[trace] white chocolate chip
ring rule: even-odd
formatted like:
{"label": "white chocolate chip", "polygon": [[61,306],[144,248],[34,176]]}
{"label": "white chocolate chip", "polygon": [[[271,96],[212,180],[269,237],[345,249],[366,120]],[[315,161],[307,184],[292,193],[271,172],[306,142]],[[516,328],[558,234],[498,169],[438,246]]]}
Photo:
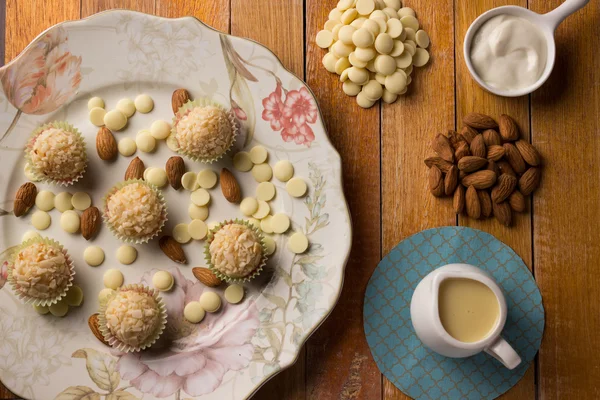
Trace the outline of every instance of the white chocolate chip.
{"label": "white chocolate chip", "polygon": [[24,168],[24,173],[27,179],[33,182],[38,182],[41,180],[35,176],[29,163],[25,163]]}
{"label": "white chocolate chip", "polygon": [[132,264],[137,258],[137,250],[133,246],[127,245],[121,245],[117,250],[116,255],[117,259],[121,264],[128,265]]}
{"label": "white chocolate chip", "polygon": [[209,192],[202,188],[199,188],[192,192],[191,197],[191,199],[192,203],[198,206],[206,206],[210,201],[210,196]]}
{"label": "white chocolate chip", "polygon": [[294,168],[292,163],[288,160],[279,160],[274,166],[273,171],[275,178],[282,182],[286,182],[293,177],[294,172]]}
{"label": "white chocolate chip", "polygon": [[199,185],[197,181],[197,175],[195,172],[189,171],[184,174],[181,179],[182,187],[187,190],[190,191],[194,191],[199,188]]}
{"label": "white chocolate chip", "polygon": [[69,306],[64,301],[60,301],[57,303],[55,303],[49,306],[48,308],[50,312],[53,316],[60,317],[64,317],[68,312]]}
{"label": "white chocolate chip", "polygon": [[244,290],[243,286],[237,284],[233,284],[229,286],[228,286],[224,293],[224,296],[227,302],[231,304],[237,304],[243,299],[244,295]]}
{"label": "white chocolate chip", "polygon": [[400,18],[404,17],[409,15],[415,17],[416,15],[414,10],[409,7],[403,7],[398,10],[398,14]]}
{"label": "white chocolate chip", "polygon": [[188,213],[189,217],[193,220],[195,219],[199,219],[204,221],[208,218],[209,212],[208,207],[206,206],[198,206],[193,203],[189,205],[188,209]]}
{"label": "white chocolate chip", "polygon": [[167,271],[158,271],[153,275],[152,280],[153,286],[160,291],[168,291],[172,289],[174,283],[174,279],[171,273]]}
{"label": "white chocolate chip", "polygon": [[41,235],[35,231],[31,230],[26,232],[25,233],[22,238],[22,242],[25,242],[29,240],[34,239],[41,238]]}
{"label": "white chocolate chip", "polygon": [[327,30],[322,30],[317,33],[316,38],[316,43],[319,47],[323,48],[327,48],[332,44],[333,40],[333,33]]}
{"label": "white chocolate chip", "polygon": [[96,246],[88,246],[84,251],[83,256],[86,263],[91,266],[97,266],[101,265],[104,261],[105,257],[104,251],[100,247]]}
{"label": "white chocolate chip", "polygon": [[173,237],[178,243],[182,243],[183,244],[187,243],[191,240],[191,236],[188,230],[188,224],[182,223],[180,223],[175,226],[172,233]]}
{"label": "white chocolate chip", "polygon": [[84,297],[83,290],[78,286],[76,285],[72,285],[74,286],[70,287],[67,293],[65,298],[63,299],[67,304],[68,306],[77,307],[81,305],[83,301]]}
{"label": "white chocolate chip", "polygon": [[350,96],[354,96],[358,95],[361,91],[361,86],[354,83],[350,81],[347,81],[343,83],[343,90],[346,95]]}
{"label": "white chocolate chip", "polygon": [[273,172],[271,167],[266,163],[262,163],[264,164],[259,164],[255,165],[252,169],[252,174],[255,180],[260,183],[261,182],[270,181],[272,177]]}
{"label": "white chocolate chip", "polygon": [[265,218],[270,212],[270,207],[268,203],[264,201],[260,200],[258,200],[258,208],[256,212],[252,214],[253,217],[260,220],[261,219]]}
{"label": "white chocolate chip", "polygon": [[143,152],[149,153],[155,150],[156,144],[156,139],[147,131],[143,131],[137,135],[135,140],[137,147]]}
{"label": "white chocolate chip", "polygon": [[242,151],[235,154],[233,158],[233,165],[236,170],[243,172],[247,172],[251,170],[253,166],[249,153],[245,152]]}
{"label": "white chocolate chip", "polygon": [[61,212],[65,212],[65,211],[73,209],[72,199],[72,195],[70,193],[66,192],[62,192],[60,193],[54,197],[54,205],[57,210]]}
{"label": "white chocolate chip", "polygon": [[[367,48],[374,44],[375,38],[375,33],[367,27],[363,25],[363,27],[353,32],[352,39],[352,43],[358,47]],[[378,30],[378,24],[377,27]]]}
{"label": "white chocolate chip", "polygon": [[162,120],[158,120],[153,122],[150,128],[150,132],[153,137],[158,140],[163,140],[170,136],[171,130],[171,125],[167,122]]}
{"label": "white chocolate chip", "polygon": [[216,185],[217,181],[217,174],[211,169],[204,169],[199,172],[197,176],[197,180],[200,187],[206,189],[212,189]]}
{"label": "white chocolate chip", "polygon": [[308,238],[304,234],[300,232],[295,232],[290,238],[288,242],[288,249],[294,253],[299,254],[303,253],[307,250],[309,243]]}
{"label": "white chocolate chip", "polygon": [[394,46],[394,41],[392,37],[387,33],[382,33],[377,36],[375,43],[375,49],[381,54],[389,54],[392,50]]}
{"label": "white chocolate chip", "polygon": [[136,110],[134,103],[131,99],[127,98],[123,98],[117,102],[116,109],[123,113],[127,118],[132,117]]}
{"label": "white chocolate chip", "polygon": [[188,231],[192,239],[197,240],[201,240],[205,238],[208,232],[208,228],[206,224],[203,220],[195,219],[189,223],[188,227]]}
{"label": "white chocolate chip", "polygon": [[37,193],[35,201],[35,204],[37,208],[43,211],[50,211],[55,207],[54,202],[55,195],[51,192],[46,190],[42,190]]}
{"label": "white chocolate chip", "polygon": [[138,111],[142,113],[148,113],[153,110],[154,104],[153,100],[149,95],[145,94],[139,94],[135,99],[134,103],[137,110]]}
{"label": "white chocolate chip", "polygon": [[426,49],[421,48],[417,48],[413,58],[413,62],[414,66],[419,67],[421,67],[425,65],[429,60],[429,54]]}
{"label": "white chocolate chip", "polygon": [[124,128],[127,124],[127,117],[120,111],[116,110],[112,110],[107,112],[104,116],[103,121],[105,126],[112,131],[119,131]]}
{"label": "white chocolate chip", "polygon": [[257,186],[256,191],[256,196],[258,200],[269,201],[270,201],[275,197],[276,191],[275,186],[270,182],[262,182]]}
{"label": "white chocolate chip", "polygon": [[144,178],[147,182],[160,188],[163,187],[167,184],[168,180],[166,172],[164,169],[155,167],[150,167],[145,174]]}
{"label": "white chocolate chip", "polygon": [[106,112],[104,108],[97,107],[93,107],[89,112],[89,119],[92,124],[98,127],[106,125],[105,124],[105,118]]}
{"label": "white chocolate chip", "polygon": [[114,269],[109,269],[104,273],[103,280],[104,286],[109,289],[116,290],[122,286],[124,282],[124,277],[121,271]]}
{"label": "white chocolate chip", "polygon": [[410,28],[416,31],[419,29],[419,23],[415,16],[409,15],[407,15],[402,17],[401,16],[400,20],[402,24],[405,28]]}
{"label": "white chocolate chip", "polygon": [[137,150],[137,146],[134,140],[130,138],[124,138],[118,141],[118,150],[120,154],[127,157],[133,155],[136,151]]}
{"label": "white chocolate chip", "polygon": [[92,110],[92,109],[97,107],[100,108],[104,108],[105,106],[105,104],[102,98],[98,97],[93,97],[89,99],[87,104],[88,110]]}
{"label": "white chocolate chip", "polygon": [[47,229],[50,225],[51,223],[51,219],[50,215],[46,212],[45,211],[37,210],[32,214],[31,221],[32,225],[38,230],[43,230]]}
{"label": "white chocolate chip", "polygon": [[113,289],[107,288],[103,288],[98,294],[98,300],[101,305],[105,303],[108,299],[111,295],[112,296],[115,291]]}
{"label": "white chocolate chip", "polygon": [[221,305],[221,300],[218,294],[214,292],[204,292],[200,297],[199,302],[202,308],[206,311],[210,313],[214,313],[214,312],[218,311]]}
{"label": "white chocolate chip", "polygon": [[80,225],[80,218],[76,211],[68,210],[61,214],[60,223],[63,230],[69,233],[75,233],[79,231]]}
{"label": "white chocolate chip", "polygon": [[305,195],[307,190],[307,186],[305,181],[300,178],[296,177],[289,180],[286,185],[286,189],[291,196],[296,197],[301,197]]}
{"label": "white chocolate chip", "polygon": [[268,153],[266,149],[262,146],[255,146],[250,150],[249,155],[252,162],[252,163],[257,164],[261,164],[266,162],[268,157]]}
{"label": "white chocolate chip", "polygon": [[415,40],[418,46],[424,49],[428,47],[430,43],[430,39],[428,33],[423,30],[418,30],[415,36]]}
{"label": "white chocolate chip", "polygon": [[372,0],[357,0],[357,1],[355,5],[357,11],[362,15],[368,15],[372,13],[374,11],[375,7],[375,2]]}
{"label": "white chocolate chip", "polygon": [[276,249],[276,244],[275,240],[271,237],[266,235],[264,237],[265,248],[266,247],[265,255],[269,256],[270,255],[274,253]]}
{"label": "white chocolate chip", "polygon": [[205,315],[205,311],[200,302],[196,301],[190,301],[184,308],[184,317],[188,322],[193,323],[199,323],[204,319]]}
{"label": "white chocolate chip", "polygon": [[49,313],[49,307],[47,306],[34,305],[33,307],[36,312],[41,315],[45,315]]}
{"label": "white chocolate chip", "polygon": [[282,213],[276,213],[272,218],[270,222],[273,232],[276,233],[280,234],[284,233],[289,229],[290,225],[290,220],[288,216]]}
{"label": "white chocolate chip", "polygon": [[240,204],[240,209],[242,213],[246,216],[250,216],[255,213],[258,209],[258,203],[257,199],[250,197],[246,197],[248,198],[244,198]]}
{"label": "white chocolate chip", "polygon": [[265,233],[272,233],[274,232],[271,225],[272,217],[271,215],[268,215],[260,221],[260,226],[261,230]]}
{"label": "white chocolate chip", "polygon": [[92,202],[91,197],[85,192],[77,192],[71,197],[71,202],[73,206],[76,210],[83,211],[90,207]]}

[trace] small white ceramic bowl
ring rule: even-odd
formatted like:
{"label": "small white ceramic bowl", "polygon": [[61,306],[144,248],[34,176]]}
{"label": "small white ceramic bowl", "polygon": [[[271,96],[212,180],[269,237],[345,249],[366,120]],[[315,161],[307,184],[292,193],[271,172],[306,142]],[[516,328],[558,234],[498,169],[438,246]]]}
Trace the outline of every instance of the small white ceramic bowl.
{"label": "small white ceramic bowl", "polygon": [[[471,75],[479,85],[488,91],[499,96],[510,97],[516,97],[528,94],[539,88],[549,77],[555,64],[556,50],[554,35],[555,30],[564,19],[587,4],[590,0],[567,0],[562,4],[551,12],[544,14],[538,14],[525,8],[516,6],[504,6],[492,9],[482,14],[472,23],[467,32],[465,37],[463,50],[466,63]],[[546,66],[538,81],[531,85],[517,90],[505,90],[490,86],[479,77],[476,72],[470,58],[470,52],[473,39],[477,31],[485,22],[491,18],[501,14],[505,14],[525,18],[539,28],[546,38],[547,48],[547,61]]]}

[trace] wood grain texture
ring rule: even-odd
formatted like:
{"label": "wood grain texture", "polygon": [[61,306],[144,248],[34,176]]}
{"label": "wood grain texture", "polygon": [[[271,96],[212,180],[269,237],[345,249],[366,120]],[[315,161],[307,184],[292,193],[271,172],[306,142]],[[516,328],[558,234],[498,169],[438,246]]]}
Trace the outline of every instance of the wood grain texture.
{"label": "wood grain texture", "polygon": [[[383,106],[382,117],[382,196],[383,234],[382,248],[384,256],[403,239],[422,230],[445,225],[455,225],[456,217],[452,210],[451,199],[439,199],[432,196],[427,186],[428,169],[423,162],[424,155],[428,153],[431,139],[437,133],[454,128],[455,110],[454,87],[454,45],[453,0],[442,0],[434,2],[426,0],[412,0],[402,3],[414,9],[422,27],[430,35],[431,41],[430,51],[433,57],[425,68],[415,68],[412,82],[407,95],[399,97],[397,103]],[[403,393],[384,377],[384,399],[409,399]]]}
{"label": "wood grain texture", "polygon": [[81,17],[83,18],[95,13],[111,9],[126,9],[138,11],[146,13],[154,13],[154,0],[81,0]]}
{"label": "wood grain texture", "polygon": [[193,16],[199,19],[203,22],[220,31],[230,33],[230,0],[215,0],[187,1],[179,0],[175,1],[169,0],[155,0],[155,11],[157,15],[165,17],[176,18],[186,16]]}
{"label": "wood grain texture", "polygon": [[[600,289],[598,230],[600,223],[600,93],[598,89],[600,82],[600,54],[592,49],[599,47],[600,27],[597,20],[600,10],[599,2],[591,1],[586,7],[567,19],[557,30],[557,58],[554,71],[548,82],[532,96],[532,140],[544,157],[545,164],[541,187],[535,194],[533,207],[535,214],[533,225],[534,241],[534,271],[541,290],[546,312],[546,328],[539,356],[538,382],[540,399],[600,399],[600,341],[597,336],[600,326],[600,313],[598,309]],[[558,6],[562,1],[532,0],[529,4],[534,11],[544,13]]]}
{"label": "wood grain texture", "polygon": [[[302,0],[294,0],[279,2],[274,2],[270,0],[255,0],[251,2],[244,0],[231,0],[231,34],[252,39],[266,46],[277,55],[285,67],[293,72],[302,79],[304,75],[303,4]],[[269,381],[257,392],[253,398],[258,399],[271,399],[275,398],[288,399],[305,399],[305,370],[306,366],[305,359],[306,351],[303,347],[295,364]]]}
{"label": "wood grain texture", "polygon": [[381,399],[381,376],[372,358],[363,332],[362,313],[364,292],[369,279],[380,258],[380,128],[379,105],[367,110],[360,109],[354,100],[343,93],[337,75],[328,73],[322,66],[322,58],[326,53],[314,43],[315,34],[323,27],[330,10],[336,6],[337,0],[306,0],[307,81],[317,97],[330,139],[342,156],[344,186],[352,217],[354,236],[350,260],[346,268],[344,285],[340,299],[333,312],[307,343],[307,399]]}
{"label": "wood grain texture", "polygon": [[[482,13],[492,8],[510,4],[527,7],[527,1],[485,0],[474,2],[467,0],[455,0],[456,40],[456,82],[462,82],[456,85],[457,130],[461,129],[463,125],[462,120],[463,116],[470,112],[478,112],[490,115],[497,120],[501,114],[507,114],[514,118],[520,128],[522,138],[529,141],[529,100],[527,95],[517,98],[504,98],[493,95],[481,88],[471,77],[464,60],[463,45],[466,32],[471,23]],[[459,224],[482,230],[491,234],[512,248],[524,261],[531,270],[532,258],[531,207],[528,206],[527,212],[518,214],[513,212],[513,223],[511,227],[506,227],[502,225],[494,218],[479,220],[474,220],[465,216],[459,216]],[[535,395],[535,362],[533,362],[523,379],[501,398],[505,399],[533,399]],[[528,198],[528,204],[532,201]]]}

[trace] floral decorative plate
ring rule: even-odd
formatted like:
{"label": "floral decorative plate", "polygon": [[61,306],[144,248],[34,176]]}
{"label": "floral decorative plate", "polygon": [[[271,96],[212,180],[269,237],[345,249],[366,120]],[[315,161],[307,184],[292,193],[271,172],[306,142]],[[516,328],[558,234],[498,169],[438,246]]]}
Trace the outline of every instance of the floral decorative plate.
{"label": "floral decorative plate", "polygon": [[[328,140],[314,97],[304,83],[287,71],[270,51],[255,42],[218,33],[193,18],[168,19],[127,11],[109,11],[80,21],[68,22],[54,26],[35,39],[18,58],[0,70],[0,202],[0,354],[0,379],[11,391],[27,399],[189,399],[236,399],[249,397],[268,379],[294,362],[303,343],[333,309],[340,293],[351,240],[350,219],[342,190],[340,157]],[[156,101],[152,113],[133,115],[126,130],[114,134],[116,138],[131,137],[157,119],[172,120],[171,95],[176,88],[187,88],[193,97],[208,97],[233,109],[242,128],[236,144],[237,150],[261,144],[269,150],[271,165],[279,159],[291,159],[298,175],[309,183],[309,193],[303,200],[290,197],[281,183],[276,181],[277,195],[271,207],[292,216],[292,230],[305,232],[311,244],[306,254],[294,255],[286,249],[287,236],[277,236],[277,251],[258,280],[246,286],[247,296],[239,305],[224,305],[220,312],[208,315],[198,326],[183,321],[183,305],[207,290],[191,273],[192,266],[203,265],[202,242],[184,246],[190,263],[185,266],[176,266],[159,250],[156,240],[138,247],[138,261],[126,267],[117,262],[115,252],[120,244],[104,226],[93,243],[105,249],[106,259],[101,266],[93,268],[83,262],[83,250],[90,244],[77,234],[68,234],[60,228],[58,210],[51,210],[52,226],[41,234],[58,240],[70,251],[78,272],[74,280],[86,293],[83,306],[71,309],[66,317],[40,316],[31,307],[21,304],[6,283],[8,258],[24,233],[31,229],[31,214],[17,219],[11,212],[16,189],[25,182],[23,149],[28,136],[38,125],[55,120],[67,120],[80,130],[86,139],[89,163],[85,177],[68,190],[90,192],[95,205],[101,205],[102,195],[122,176],[132,157],[121,157],[109,164],[98,159],[94,146],[97,129],[88,120],[87,99],[99,95],[112,110],[119,99],[147,92]],[[98,309],[97,293],[102,289],[102,275],[111,266],[123,270],[126,283],[149,282],[156,269],[169,269],[177,281],[173,290],[163,295],[169,314],[170,348],[123,354],[105,347],[88,331],[87,318]],[[178,222],[188,222],[189,192],[164,189],[170,215],[166,233]],[[225,201],[216,188],[208,222],[241,216],[238,207]],[[173,153],[163,142],[153,154],[136,152],[148,166],[162,166]],[[250,175],[235,172],[244,193],[253,194],[257,184]],[[232,167],[231,154],[210,167]],[[199,171],[204,165],[185,161],[189,170]],[[66,189],[51,187],[55,194]],[[39,182],[38,189],[49,188]]]}

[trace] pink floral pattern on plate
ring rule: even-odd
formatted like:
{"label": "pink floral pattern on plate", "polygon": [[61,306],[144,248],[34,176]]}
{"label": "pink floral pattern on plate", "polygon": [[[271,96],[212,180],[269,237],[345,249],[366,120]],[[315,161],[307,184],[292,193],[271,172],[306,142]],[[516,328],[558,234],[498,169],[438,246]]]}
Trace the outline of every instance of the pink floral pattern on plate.
{"label": "pink floral pattern on plate", "polygon": [[56,110],[70,100],[76,93],[81,81],[81,57],[71,54],[68,48],[68,37],[64,28],[59,27],[49,31],[24,52],[17,60],[0,71],[0,80],[4,92],[9,102],[18,110],[12,123],[0,139],[1,140],[8,135],[20,117],[21,113],[39,115],[47,114]]}
{"label": "pink floral pattern on plate", "polygon": [[[183,317],[183,309],[188,302],[199,299],[203,291],[208,290],[203,284],[186,279],[177,268],[170,268],[175,280],[175,285],[171,291],[160,293],[167,307],[168,319],[167,329],[159,341],[149,350],[138,353],[114,353],[118,357],[117,368],[123,379],[142,392],[161,398],[168,397],[181,390],[193,397],[212,392],[220,385],[224,375],[228,370],[240,370],[248,365],[252,357],[254,349],[250,342],[259,325],[258,311],[253,302],[248,299],[237,305],[224,304],[219,312],[214,314],[207,313],[205,318],[201,323],[196,325],[186,322]],[[141,282],[147,285],[152,285],[152,275],[159,270],[155,269],[144,273]]]}

